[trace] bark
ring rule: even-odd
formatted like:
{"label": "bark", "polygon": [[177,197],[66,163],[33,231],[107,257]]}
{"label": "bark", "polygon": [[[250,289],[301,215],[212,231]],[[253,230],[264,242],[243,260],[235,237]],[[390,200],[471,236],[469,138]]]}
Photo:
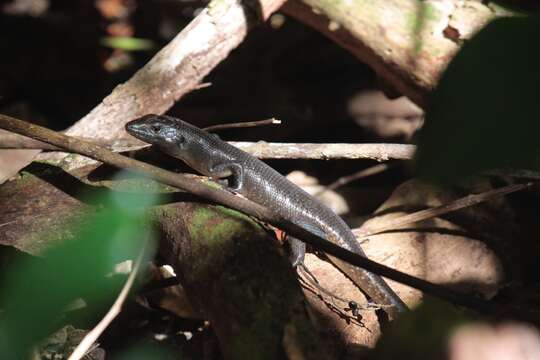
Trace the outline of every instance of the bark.
{"label": "bark", "polygon": [[205,318],[211,322],[220,342],[220,347],[226,359],[278,359],[282,358],[329,359],[336,358],[336,349],[318,333],[310,322],[304,298],[290,263],[276,243],[249,217],[222,207],[187,204],[172,204],[157,208],[153,212],[161,233],[163,255],[177,272],[192,304],[203,312]]}
{"label": "bark", "polygon": [[[260,142],[228,142],[232,145],[248,153],[261,159],[316,159],[320,160],[341,159],[370,159],[378,161],[386,161],[390,159],[411,160],[416,149],[415,145],[405,144],[377,143],[373,144],[327,143],[270,143],[258,141]],[[5,131],[6,135],[0,134],[0,148],[13,149],[38,149],[54,151],[61,151],[61,148],[36,140]],[[136,150],[148,146],[125,141],[100,141],[96,139],[91,142],[103,146],[113,151],[118,152]],[[80,138],[82,140],[87,141],[92,139]]]}
{"label": "bark", "polygon": [[474,0],[391,0],[387,1],[309,0],[296,1],[290,0],[282,7],[285,13],[316,29],[346,49],[361,60],[372,67],[382,79],[421,107],[425,108],[429,94],[435,87],[438,79],[462,43],[490,21],[499,16],[511,14],[493,5]]}
{"label": "bark", "polygon": [[273,143],[259,142],[255,143],[243,142],[231,142],[231,144],[252,155],[264,159],[320,159],[324,160],[333,159],[370,159],[378,161],[386,161],[390,159],[411,160],[415,151],[415,146],[407,144],[388,144],[384,143],[376,144],[348,144],[344,143],[328,144],[306,143],[297,144],[295,143]]}
{"label": "bark", "polygon": [[197,88],[205,76],[242,42],[251,27],[259,23],[260,15],[264,19],[280,6],[283,2],[278,0],[257,1],[252,8],[235,0],[214,0],[185,28],[166,46],[155,55],[150,61],[125,83],[120,85],[95,108],[68,130],[66,134],[106,139],[111,139],[125,136],[124,126],[128,121],[149,113],[164,114],[180,97]]}

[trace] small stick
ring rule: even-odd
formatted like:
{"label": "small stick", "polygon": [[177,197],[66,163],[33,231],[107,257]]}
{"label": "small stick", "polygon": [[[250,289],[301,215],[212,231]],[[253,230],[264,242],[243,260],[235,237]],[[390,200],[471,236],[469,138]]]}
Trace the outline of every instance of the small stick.
{"label": "small stick", "polygon": [[300,278],[308,284],[312,286],[321,293],[329,297],[334,300],[334,299],[342,302],[348,304],[352,301],[339,296],[333,293],[321,286],[319,282],[313,274],[304,264],[298,267],[300,275],[301,273],[302,275]]}
{"label": "small stick", "polygon": [[103,318],[83,339],[78,345],[68,359],[69,360],[79,360],[85,356],[87,352],[105,330],[120,312],[125,301],[131,289],[144,257],[147,240],[146,240],[143,245],[137,258],[134,264],[131,272],[117,298],[107,313]]}
{"label": "small stick", "polygon": [[193,88],[193,90],[198,90],[202,89],[207,88],[213,85],[211,82],[203,82],[205,83],[200,83]]}
{"label": "small stick", "polygon": [[12,220],[14,221],[9,221],[5,223],[0,224],[0,227],[6,226],[13,223],[17,222],[17,220]]}
{"label": "small stick", "polygon": [[203,128],[203,130],[210,132],[224,130],[222,129],[243,128],[254,127],[272,125],[277,125],[281,124],[281,120],[273,118],[268,119],[255,121],[230,123],[214,125]]}
{"label": "small stick", "polygon": [[[24,136],[19,134],[6,131],[0,131],[0,149],[19,149],[57,151],[65,151],[60,147],[56,146]],[[137,140],[125,139],[118,139],[114,140],[79,137],[73,137],[81,140],[91,142],[98,145],[106,147],[115,151],[120,151],[135,150],[149,146],[149,145]]]}
{"label": "small stick", "polygon": [[525,169],[494,169],[483,172],[487,175],[494,176],[509,176],[515,178],[519,178],[533,180],[540,180],[540,172],[535,170]]}
{"label": "small stick", "polygon": [[387,170],[396,165],[396,163],[392,162],[387,162],[378,164],[359,171],[355,173],[341,177],[323,189],[314,194],[315,198],[323,194],[328,191],[334,190],[351,182],[357,180],[367,177],[375,175]]}
{"label": "small stick", "polygon": [[419,211],[392,219],[380,225],[365,229],[353,229],[354,234],[359,236],[359,240],[364,239],[370,236],[386,231],[395,229],[401,226],[429,219],[451,212],[475,205],[499,197],[528,188],[534,184],[530,181],[529,183],[508,185],[503,187],[478,194],[472,194],[443,205]]}

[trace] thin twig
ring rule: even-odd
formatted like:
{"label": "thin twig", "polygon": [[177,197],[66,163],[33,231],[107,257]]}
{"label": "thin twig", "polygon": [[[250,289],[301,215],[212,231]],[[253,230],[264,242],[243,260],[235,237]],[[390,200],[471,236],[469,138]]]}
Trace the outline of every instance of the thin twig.
{"label": "thin twig", "polygon": [[[0,131],[0,149],[27,149],[38,150],[57,151],[61,151],[62,149],[56,146],[24,136],[15,133],[4,131]],[[113,140],[109,139],[100,139],[80,137],[73,137],[84,141],[88,141],[101,146],[106,147],[111,150],[117,152],[132,150],[136,150],[142,148],[150,146],[138,140],[126,139],[117,139]]]}
{"label": "thin twig", "polygon": [[342,248],[298,226],[283,218],[264,207],[246,199],[241,198],[221,189],[217,189],[215,184],[208,185],[203,181],[198,181],[191,177],[167,171],[158,167],[116,154],[94,144],[86,142],[31,124],[0,114],[0,128],[21,134],[36,139],[117,167],[145,174],[165,184],[176,187],[258,218],[285,231],[295,238],[301,239],[318,250],[329,254],[348,263],[420,290],[426,293],[446,300],[452,303],[472,308],[478,311],[488,312],[495,311],[495,304],[456,292],[450,289],[404,273],[375,262],[365,257]]}
{"label": "thin twig", "polygon": [[14,221],[10,221],[5,223],[0,224],[0,227],[6,226],[13,223],[17,222],[17,220],[12,220]]}
{"label": "thin twig", "polygon": [[117,298],[109,310],[100,322],[88,333],[78,345],[68,359],[69,360],[80,360],[87,352],[105,330],[120,312],[125,301],[131,289],[144,257],[146,246],[148,239],[146,239],[134,264],[131,272]]}
{"label": "thin twig", "polygon": [[472,194],[443,205],[419,211],[392,219],[378,225],[364,229],[354,229],[353,232],[358,236],[360,240],[382,232],[395,229],[405,225],[433,218],[468,207],[473,206],[486,201],[528,188],[534,184],[530,181],[529,183],[508,185],[503,187],[478,194]]}
{"label": "thin twig", "polygon": [[540,180],[540,172],[536,170],[524,169],[494,169],[483,172],[487,175],[496,176],[500,176],[502,177],[507,176],[515,178],[527,179],[532,180]]}
{"label": "thin twig", "polygon": [[336,190],[336,189],[349,183],[354,181],[381,173],[396,165],[396,162],[384,162],[386,163],[377,164],[349,175],[344,176],[339,178],[313,195],[316,197],[320,196],[328,191]]}
{"label": "thin twig", "polygon": [[193,88],[193,90],[198,90],[202,89],[207,88],[213,85],[211,82],[203,82],[205,83],[200,83]]}
{"label": "thin twig", "polygon": [[323,294],[329,297],[334,300],[334,299],[343,302],[341,303],[350,304],[351,300],[343,298],[321,286],[317,279],[309,269],[304,265],[302,265],[298,268],[301,275],[302,280],[313,287],[321,293],[321,298]]}
{"label": "thin twig", "polygon": [[209,126],[202,129],[209,132],[219,131],[224,129],[241,128],[255,127],[262,126],[273,125],[277,125],[281,124],[281,120],[273,118],[268,119],[255,121],[243,122],[220,124]]}

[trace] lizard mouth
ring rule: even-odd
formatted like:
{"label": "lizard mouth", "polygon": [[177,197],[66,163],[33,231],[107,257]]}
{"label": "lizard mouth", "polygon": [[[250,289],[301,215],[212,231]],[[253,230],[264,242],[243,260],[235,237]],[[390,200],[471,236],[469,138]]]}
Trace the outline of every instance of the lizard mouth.
{"label": "lizard mouth", "polygon": [[126,131],[131,135],[141,140],[146,141],[149,139],[150,131],[148,128],[148,125],[143,122],[145,118],[140,118],[127,123],[125,126]]}

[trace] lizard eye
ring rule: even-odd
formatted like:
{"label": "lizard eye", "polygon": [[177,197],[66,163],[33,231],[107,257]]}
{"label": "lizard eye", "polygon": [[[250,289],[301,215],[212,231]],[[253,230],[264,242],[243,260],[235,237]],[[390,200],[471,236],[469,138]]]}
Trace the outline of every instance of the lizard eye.
{"label": "lizard eye", "polygon": [[156,125],[151,125],[151,130],[156,133],[158,133],[160,130],[160,126]]}

